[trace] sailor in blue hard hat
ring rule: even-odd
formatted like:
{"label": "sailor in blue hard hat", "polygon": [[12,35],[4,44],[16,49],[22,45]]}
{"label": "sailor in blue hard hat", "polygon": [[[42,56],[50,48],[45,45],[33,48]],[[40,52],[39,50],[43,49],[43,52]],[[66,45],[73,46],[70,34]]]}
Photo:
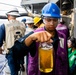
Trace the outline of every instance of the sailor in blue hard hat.
{"label": "sailor in blue hard hat", "polygon": [[[58,23],[58,19],[61,18],[60,11],[59,7],[54,3],[49,3],[45,5],[42,9],[42,13],[43,21],[45,25],[45,27],[49,29],[49,31],[52,30],[54,30],[56,27]],[[50,27],[47,27],[47,23],[48,25]],[[57,22],[57,23],[56,24],[56,22]]]}
{"label": "sailor in blue hard hat", "polygon": [[[32,32],[28,34],[28,37],[26,34],[24,41],[23,41],[28,48],[30,48],[31,45],[30,53],[28,55],[28,70],[27,74],[30,75],[68,75],[68,65],[67,52],[67,48],[66,35],[62,33],[59,33],[56,29],[56,27],[58,24],[59,19],[61,18],[60,11],[59,7],[54,3],[49,3],[45,5],[42,9],[42,16],[44,24],[44,27],[40,28],[38,28],[34,31],[32,31]],[[39,52],[39,44],[40,44],[43,43],[52,44],[53,46],[54,52],[52,55],[51,50],[49,53],[50,48],[49,50],[42,50],[45,48],[42,48]],[[53,60],[52,58],[53,56]]]}

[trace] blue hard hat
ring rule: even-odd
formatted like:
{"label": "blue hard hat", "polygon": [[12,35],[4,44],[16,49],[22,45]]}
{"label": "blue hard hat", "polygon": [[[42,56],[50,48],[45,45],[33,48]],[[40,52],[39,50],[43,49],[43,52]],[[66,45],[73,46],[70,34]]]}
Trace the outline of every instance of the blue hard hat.
{"label": "blue hard hat", "polygon": [[59,7],[54,3],[49,3],[45,5],[42,9],[42,15],[46,17],[50,17],[61,18],[60,11]]}
{"label": "blue hard hat", "polygon": [[22,22],[26,22],[26,18],[25,18],[20,21]]}

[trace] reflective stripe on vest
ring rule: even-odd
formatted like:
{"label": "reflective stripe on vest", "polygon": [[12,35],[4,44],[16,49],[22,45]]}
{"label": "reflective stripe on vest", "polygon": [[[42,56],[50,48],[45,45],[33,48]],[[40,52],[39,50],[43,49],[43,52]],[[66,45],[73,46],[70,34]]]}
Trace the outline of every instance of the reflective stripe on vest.
{"label": "reflective stripe on vest", "polygon": [[67,27],[57,27],[56,30],[62,30],[67,29]]}

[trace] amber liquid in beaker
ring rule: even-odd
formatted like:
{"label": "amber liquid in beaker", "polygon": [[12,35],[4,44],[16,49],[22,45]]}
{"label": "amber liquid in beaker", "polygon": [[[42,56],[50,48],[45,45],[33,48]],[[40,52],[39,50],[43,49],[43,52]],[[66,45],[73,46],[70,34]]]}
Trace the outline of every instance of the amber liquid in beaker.
{"label": "amber liquid in beaker", "polygon": [[44,51],[44,48],[39,48],[39,69],[41,72],[48,73],[52,71],[53,69],[53,48],[49,49],[45,49]]}

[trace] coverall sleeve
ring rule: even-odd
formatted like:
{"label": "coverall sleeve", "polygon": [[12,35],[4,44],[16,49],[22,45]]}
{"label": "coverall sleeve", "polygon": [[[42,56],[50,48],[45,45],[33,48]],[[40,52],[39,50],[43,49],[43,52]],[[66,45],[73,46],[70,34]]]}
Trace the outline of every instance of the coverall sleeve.
{"label": "coverall sleeve", "polygon": [[0,48],[3,44],[3,40],[5,40],[5,27],[3,23],[0,27]]}

